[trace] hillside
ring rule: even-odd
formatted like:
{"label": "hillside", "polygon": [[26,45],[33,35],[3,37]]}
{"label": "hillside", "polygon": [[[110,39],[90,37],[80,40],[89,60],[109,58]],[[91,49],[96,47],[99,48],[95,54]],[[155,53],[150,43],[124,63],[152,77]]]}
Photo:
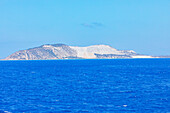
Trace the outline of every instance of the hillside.
{"label": "hillside", "polygon": [[138,54],[132,50],[118,50],[107,45],[95,45],[84,47],[70,46],[63,44],[46,44],[41,46],[25,50],[18,51],[7,57],[5,60],[36,60],[55,59],[96,59],[119,58],[152,58],[152,56],[142,55]]}

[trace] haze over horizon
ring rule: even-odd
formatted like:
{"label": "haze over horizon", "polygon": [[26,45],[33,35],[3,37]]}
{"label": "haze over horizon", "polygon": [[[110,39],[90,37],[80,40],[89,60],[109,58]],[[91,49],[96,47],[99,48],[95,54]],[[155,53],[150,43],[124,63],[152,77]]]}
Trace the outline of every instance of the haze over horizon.
{"label": "haze over horizon", "polygon": [[120,1],[112,0],[107,1],[105,0],[70,0],[72,1],[66,0],[59,1],[53,0],[49,1],[45,0],[31,0],[27,1],[17,0],[12,1],[4,0],[0,0],[0,16],[1,14],[0,23],[0,59],[4,58],[13,53],[17,51],[39,46],[45,44],[50,44],[61,43],[73,46],[87,46],[101,44],[109,45],[117,49],[122,50],[133,50],[138,53],[142,54],[153,55],[170,55],[170,12],[170,1],[168,0],[161,1],[157,0],[141,0],[137,1],[125,0]]}

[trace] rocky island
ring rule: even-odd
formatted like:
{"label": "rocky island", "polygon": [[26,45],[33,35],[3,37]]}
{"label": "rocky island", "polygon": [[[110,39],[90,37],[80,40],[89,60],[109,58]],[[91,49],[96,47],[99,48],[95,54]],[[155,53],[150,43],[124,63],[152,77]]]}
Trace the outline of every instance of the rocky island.
{"label": "rocky island", "polygon": [[103,59],[122,58],[155,58],[153,57],[148,55],[144,55],[138,54],[134,51],[132,50],[118,50],[110,46],[106,45],[95,45],[84,47],[73,46],[69,46],[64,44],[46,44],[41,46],[25,50],[18,51],[4,59],[7,60],[37,60],[56,59]]}

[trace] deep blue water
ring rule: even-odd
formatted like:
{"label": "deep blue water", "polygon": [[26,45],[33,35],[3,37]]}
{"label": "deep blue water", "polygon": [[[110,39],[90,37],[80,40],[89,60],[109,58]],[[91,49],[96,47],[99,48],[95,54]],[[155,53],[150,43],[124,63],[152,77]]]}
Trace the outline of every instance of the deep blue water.
{"label": "deep blue water", "polygon": [[133,112],[140,113],[170,113],[170,59],[114,59],[110,60],[57,60],[35,61],[0,61],[0,113],[4,111],[15,113],[26,112],[37,113],[41,112],[46,113],[70,112],[75,113],[75,112],[82,113],[90,112],[99,113],[129,113]]}

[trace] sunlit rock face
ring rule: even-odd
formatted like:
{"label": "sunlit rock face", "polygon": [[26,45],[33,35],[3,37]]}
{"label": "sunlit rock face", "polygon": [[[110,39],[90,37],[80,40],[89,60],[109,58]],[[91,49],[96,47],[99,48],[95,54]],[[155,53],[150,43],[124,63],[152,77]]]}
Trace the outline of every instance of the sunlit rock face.
{"label": "sunlit rock face", "polygon": [[36,60],[55,59],[96,59],[119,58],[153,58],[152,56],[142,55],[137,54],[137,53],[132,50],[118,50],[107,45],[95,45],[84,47],[70,46],[63,44],[47,44],[41,46],[25,50],[18,51],[7,57],[6,60]]}
{"label": "sunlit rock face", "polygon": [[39,47],[33,48],[27,50],[23,50],[16,52],[15,53],[11,55],[6,58],[8,60],[33,60],[50,59],[61,59],[72,58],[77,57],[77,52],[69,47],[69,46],[62,44],[57,44],[51,45],[47,44],[49,45],[43,45]]}
{"label": "sunlit rock face", "polygon": [[100,55],[105,54],[123,54],[121,52],[107,45],[92,45],[94,46],[82,47],[78,47],[70,46],[71,48],[77,51],[77,56],[83,58],[97,58],[96,54],[102,54]]}

